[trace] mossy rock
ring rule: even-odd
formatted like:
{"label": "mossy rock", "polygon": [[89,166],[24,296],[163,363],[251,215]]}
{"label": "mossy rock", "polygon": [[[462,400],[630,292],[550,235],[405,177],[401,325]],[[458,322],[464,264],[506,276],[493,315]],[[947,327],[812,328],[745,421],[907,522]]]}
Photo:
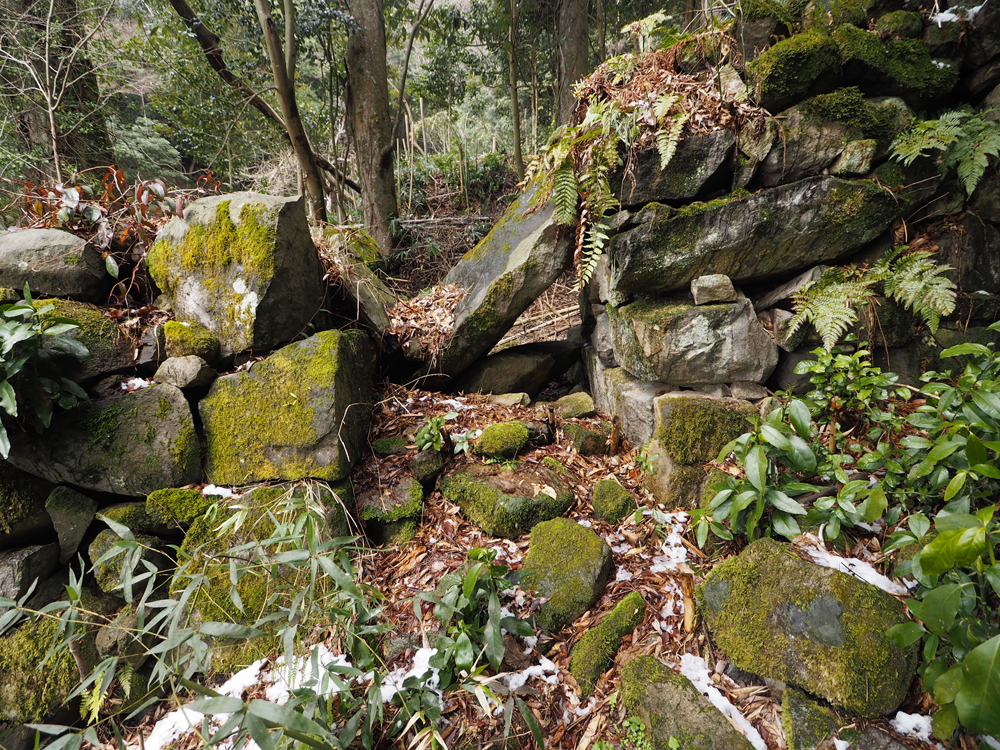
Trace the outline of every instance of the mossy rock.
{"label": "mossy rock", "polygon": [[113,280],[108,274],[100,254],[86,238],[55,228],[33,228],[0,233],[0,287],[22,290],[27,284],[35,296],[69,297],[97,303],[105,301]]}
{"label": "mossy rock", "polygon": [[837,80],[840,70],[840,57],[837,46],[828,35],[815,31],[807,31],[780,41],[763,52],[748,65],[748,71],[755,81],[759,104],[773,112],[796,100],[825,87]]}
{"label": "mossy rock", "polygon": [[419,525],[417,519],[404,519],[386,524],[373,527],[369,534],[369,538],[377,546],[384,548],[399,547],[410,542],[416,535]]}
{"label": "mossy rock", "polygon": [[[88,548],[88,554],[97,583],[104,592],[118,596],[124,596],[123,583],[124,564],[129,553],[126,551],[102,562],[98,562],[102,556],[112,548],[120,539],[114,531],[106,529],[100,532]],[[167,570],[171,565],[170,559],[163,553],[163,542],[156,537],[135,532],[134,537],[141,549],[140,560],[132,570],[134,577],[147,572],[146,562],[150,563],[159,571]],[[142,593],[146,583],[134,585],[132,593],[136,596]]]}
{"label": "mossy rock", "polygon": [[358,514],[362,521],[386,524],[405,519],[419,519],[423,511],[424,490],[422,484],[412,477],[406,476],[390,486],[384,486],[361,494],[358,500]]}
{"label": "mossy rock", "polygon": [[573,647],[571,654],[570,672],[580,686],[584,698],[592,693],[597,682],[617,652],[623,639],[632,632],[642,622],[647,604],[639,592],[635,591],[630,593],[607,615],[594,628],[588,629]]}
{"label": "mossy rock", "polygon": [[861,314],[862,326],[862,339],[868,342],[869,352],[874,347],[895,347],[907,345],[914,340],[918,319],[915,314],[891,298],[875,297],[873,303]]}
{"label": "mossy rock", "polygon": [[576,475],[562,463],[552,456],[545,456],[542,460],[542,465],[547,468],[554,471],[559,475],[567,479],[572,480],[576,479]]}
{"label": "mossy rock", "polygon": [[[753,746],[699,691],[686,677],[676,673],[652,656],[639,656],[628,661],[621,670],[620,694],[627,711],[642,720],[647,729],[647,737],[655,750],[671,750],[672,746],[684,750],[751,750]],[[677,745],[670,744],[673,739]]]}
{"label": "mossy rock", "polygon": [[336,481],[346,476],[365,448],[370,417],[372,365],[369,337],[361,331],[325,331],[279,350],[249,370],[217,379],[199,407],[205,429],[207,452],[207,472],[209,480],[219,485],[243,485],[256,481],[312,478]]}
{"label": "mossy rock", "polygon": [[950,62],[934,61],[927,47],[920,39],[883,39],[879,34],[851,26],[846,25],[834,30],[832,38],[840,50],[846,74],[854,73],[862,77],[862,88],[877,88],[880,93],[896,93],[921,102],[929,101],[947,94],[957,85],[959,74],[958,67]]}
{"label": "mossy rock", "polygon": [[197,356],[211,364],[215,363],[219,357],[220,347],[219,338],[205,327],[197,323],[189,323],[177,321],[169,321],[164,325],[165,345],[167,358],[191,356]]}
{"label": "mossy rock", "polygon": [[592,417],[596,415],[596,409],[593,398],[584,390],[561,397],[555,402],[554,407],[557,413],[564,419],[568,419]]}
{"label": "mossy rock", "polygon": [[412,477],[418,481],[425,484],[433,481],[444,469],[445,459],[441,452],[428,447],[412,456],[408,462],[408,468]]}
{"label": "mossy rock", "polygon": [[407,439],[402,436],[392,436],[372,441],[372,449],[375,455],[385,457],[392,455],[405,453],[407,450]]}
{"label": "mossy rock", "polygon": [[542,522],[561,516],[573,502],[573,490],[555,471],[542,466],[529,469],[508,469],[498,466],[471,465],[441,480],[439,489],[445,497],[459,506],[470,521],[488,534],[495,537],[516,538]]}
{"label": "mossy rock", "polygon": [[548,600],[542,604],[537,617],[538,626],[554,632],[571,623],[595,604],[602,596],[613,566],[611,549],[596,533],[570,519],[556,518],[538,524],[532,529],[528,552],[524,559],[522,587],[536,592]]}
{"label": "mossy rock", "polygon": [[908,166],[894,160],[885,162],[874,169],[872,175],[893,192],[905,207],[910,207],[924,203],[936,193],[941,181],[940,173],[930,158],[918,158]]}
{"label": "mossy rock", "polygon": [[675,462],[682,465],[698,465],[715,460],[723,447],[732,440],[751,430],[753,420],[757,415],[757,409],[751,403],[734,399],[665,394],[654,401],[654,436],[659,448]]}
{"label": "mossy rock", "polygon": [[898,10],[886,14],[878,19],[874,29],[876,33],[890,35],[899,38],[912,38],[917,39],[922,37],[924,27],[923,18],[918,12]]}
{"label": "mossy rock", "polygon": [[154,510],[150,510],[146,502],[128,502],[105,507],[100,509],[99,513],[112,521],[125,526],[134,532],[142,534],[162,535],[169,534],[177,529],[167,519]]}
{"label": "mossy rock", "polygon": [[577,423],[563,423],[562,428],[563,432],[575,449],[580,455],[605,455],[608,450],[608,433],[602,430],[593,430]]}
{"label": "mossy rock", "polygon": [[161,487],[175,487],[193,483],[201,479],[201,463],[199,442],[189,404],[181,391],[173,386],[162,384],[82,404],[69,411],[56,411],[51,428],[42,435],[31,433],[11,433],[11,449],[8,461],[18,467],[54,482],[71,484],[82,488],[132,496],[145,496]]}
{"label": "mossy rock", "polygon": [[834,737],[847,741],[853,741],[859,733],[850,729],[846,730],[851,736],[839,736],[837,731],[851,723],[846,717],[835,710],[812,699],[805,693],[789,685],[785,690],[782,699],[782,715],[781,720],[787,746],[791,750],[813,750],[825,740]]}
{"label": "mossy rock", "polygon": [[915,673],[918,656],[917,644],[903,650],[888,641],[885,634],[891,627],[908,621],[902,604],[881,590],[844,573],[801,560],[784,545],[769,539],[761,539],[748,546],[741,554],[718,565],[696,592],[698,608],[720,649],[738,668],[799,687],[861,717],[875,717],[895,710],[907,694]]}
{"label": "mossy rock", "polygon": [[212,503],[199,489],[161,489],[149,494],[146,500],[146,509],[148,513],[172,526],[188,527],[192,523],[207,512]]}
{"label": "mossy rock", "polygon": [[76,339],[88,349],[90,355],[80,359],[57,352],[53,352],[61,367],[63,376],[78,382],[97,380],[112,374],[125,372],[131,369],[134,363],[134,343],[118,327],[115,321],[105,315],[97,308],[81,302],[57,299],[46,299],[33,302],[36,309],[51,308],[39,317],[43,320],[54,317],[67,317],[76,321],[80,328],[67,334]]}
{"label": "mossy rock", "polygon": [[529,439],[529,427],[523,422],[515,420],[509,422],[497,423],[490,425],[484,429],[476,441],[474,450],[476,454],[492,458],[513,458],[526,447]]}
{"label": "mossy rock", "polygon": [[18,546],[37,540],[39,535],[47,533],[52,527],[52,521],[45,508],[46,500],[54,488],[51,483],[35,476],[18,470],[6,462],[0,461],[0,549]]}
{"label": "mossy rock", "polygon": [[615,525],[631,513],[636,507],[635,501],[630,492],[614,478],[598,480],[593,486],[592,502],[595,517]]}
{"label": "mossy rock", "polygon": [[302,197],[282,198],[252,193],[236,193],[202,198],[186,206],[183,217],[173,218],[160,232],[147,257],[147,267],[156,284],[167,296],[178,320],[202,324],[218,337],[223,357],[248,349],[270,349],[294,339],[321,307],[324,294],[321,263],[309,232]]}

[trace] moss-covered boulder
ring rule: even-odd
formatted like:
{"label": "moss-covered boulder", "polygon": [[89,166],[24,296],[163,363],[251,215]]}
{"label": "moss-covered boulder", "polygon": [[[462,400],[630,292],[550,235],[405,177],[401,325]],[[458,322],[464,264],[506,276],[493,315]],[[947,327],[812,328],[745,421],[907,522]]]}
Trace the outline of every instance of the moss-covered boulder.
{"label": "moss-covered boulder", "polygon": [[570,519],[556,518],[539,524],[532,529],[528,551],[523,566],[522,587],[536,592],[547,599],[542,605],[537,616],[538,626],[550,631],[557,631],[574,621],[596,603],[602,596],[613,566],[611,549],[596,533]]}
{"label": "moss-covered boulder", "polygon": [[440,372],[454,378],[481,356],[489,352],[518,318],[559,276],[571,262],[571,232],[557,227],[551,202],[528,214],[537,189],[533,187],[516,199],[487,236],[462,258],[449,272],[444,283],[457,285],[469,291],[456,310],[454,331],[440,351],[437,365]]}
{"label": "moss-covered boulder", "polygon": [[849,575],[805,561],[778,542],[764,538],[751,544],[741,554],[718,565],[696,592],[698,608],[712,632],[716,644],[735,666],[758,675],[792,684],[862,717],[874,717],[894,711],[905,697],[915,674],[918,652],[917,644],[902,650],[884,636],[891,627],[908,621],[903,605],[880,589]]}
{"label": "moss-covered boulder", "polygon": [[648,294],[686,289],[694,278],[710,273],[723,273],[739,284],[805,269],[822,262],[837,259],[859,249],[885,231],[901,210],[893,196],[873,182],[845,180],[827,176],[819,176],[765,190],[748,197],[729,197],[678,209],[652,203],[632,218],[638,226],[615,237],[612,247],[612,286],[620,292]]}
{"label": "moss-covered boulder", "polygon": [[104,302],[113,280],[106,270],[100,254],[82,237],[55,228],[43,228],[0,233],[0,287],[8,287],[20,291],[27,284],[35,295],[67,297],[98,303]]}
{"label": "moss-covered boulder", "polygon": [[554,407],[559,416],[564,419],[569,419],[591,417],[596,414],[596,409],[594,401],[590,394],[584,391],[569,394],[560,398],[555,402]]}
{"label": "moss-covered boulder", "polygon": [[563,432],[574,448],[581,455],[602,455],[608,453],[608,444],[609,432],[602,430],[594,430],[577,423],[564,423],[562,427]]}
{"label": "moss-covered boulder", "polygon": [[761,105],[773,112],[812,93],[820,93],[835,86],[839,76],[841,62],[837,46],[829,36],[818,31],[807,31],[780,41],[766,50],[749,64],[748,71],[754,82],[758,101]]}
{"label": "moss-covered boulder", "polygon": [[884,36],[893,36],[901,38],[921,38],[924,30],[924,18],[918,13],[913,11],[897,10],[888,13],[878,19],[873,30]]}
{"label": "moss-covered boulder", "polygon": [[949,60],[933,60],[927,47],[920,39],[887,37],[848,24],[833,31],[832,38],[841,51],[845,77],[859,80],[860,88],[874,94],[898,94],[913,102],[926,103],[949,93],[959,81],[958,65]]}
{"label": "moss-covered boulder", "polygon": [[149,494],[146,500],[146,510],[148,515],[158,519],[169,526],[185,528],[206,513],[212,503],[212,499],[203,495],[201,491],[196,489],[161,489]]}
{"label": "moss-covered boulder", "polygon": [[[105,593],[125,597],[123,586],[125,566],[130,552],[126,551],[102,561],[102,556],[113,548],[120,538],[113,530],[105,529],[99,533],[89,546],[87,551],[97,583]],[[164,552],[165,544],[156,537],[144,534],[135,533],[134,538],[140,549],[139,562],[133,567],[131,572],[135,577],[148,571],[147,563],[159,571],[164,571],[171,567],[171,561]],[[140,595],[146,585],[144,581],[141,585],[135,585],[132,592],[134,596]]]}
{"label": "moss-covered boulder", "polygon": [[[764,187],[771,187],[822,174],[842,154],[849,143],[862,137],[862,130],[853,123],[843,123],[844,115],[837,119],[828,117],[816,108],[810,108],[808,103],[790,108],[779,115],[781,138],[777,139],[767,156],[758,167],[754,184]],[[821,100],[832,95],[816,98]]]}
{"label": "moss-covered boulder", "polygon": [[208,479],[220,485],[242,485],[261,480],[314,478],[335,481],[346,476],[366,446],[370,414],[372,366],[369,337],[361,331],[326,331],[281,349],[248,371],[218,378],[199,407],[206,434]]}
{"label": "moss-covered boulder", "polygon": [[623,639],[633,631],[641,623],[645,613],[646,604],[641,594],[635,591],[630,593],[607,615],[594,627],[585,632],[573,647],[571,654],[570,672],[580,686],[582,693],[585,697],[591,694],[598,680],[616,654]]}
{"label": "moss-covered boulder", "polygon": [[253,193],[237,193],[202,198],[185,207],[183,218],[174,218],[161,230],[147,257],[147,267],[155,282],[166,295],[179,321],[202,324],[218,337],[222,354],[226,356],[248,349],[271,349],[295,338],[321,306],[324,295],[321,264],[309,232],[302,198],[281,198]]}
{"label": "moss-covered boulder", "polygon": [[160,535],[166,535],[176,530],[176,526],[172,524],[149,506],[148,502],[126,502],[101,508],[100,514],[111,521],[124,525],[132,531],[143,534]]}
{"label": "moss-covered boulder", "polygon": [[695,306],[679,298],[656,301],[637,301],[620,308],[608,307],[615,358],[624,369],[639,379],[688,385],[725,383],[740,380],[762,383],[770,376],[778,361],[777,344],[763,328],[749,300],[745,298],[736,302]]}
{"label": "moss-covered boulder", "polygon": [[220,344],[218,337],[201,324],[171,320],[164,325],[164,334],[166,354],[168,358],[192,356],[197,356],[209,363],[215,363],[219,356]]}
{"label": "moss-covered boulder", "polygon": [[408,441],[404,436],[390,436],[389,437],[381,438],[372,442],[372,449],[374,454],[378,456],[385,457],[392,455],[406,453]]}
{"label": "moss-covered boulder", "polygon": [[[752,745],[699,691],[687,678],[675,672],[651,656],[640,656],[627,662],[621,671],[622,678],[619,691],[628,712],[639,717],[647,727],[647,737],[655,750],[670,750],[675,747],[681,750],[751,750]],[[677,744],[671,745],[671,740],[675,740]]]}
{"label": "moss-covered boulder", "polygon": [[599,480],[594,484],[592,495],[592,503],[595,517],[615,525],[635,510],[636,504],[632,494],[613,477]]}
{"label": "moss-covered boulder", "polygon": [[69,562],[76,554],[82,540],[95,516],[97,504],[93,499],[69,487],[61,486],[54,489],[46,499],[45,508],[50,517],[58,538],[60,553],[59,559],[61,564]]}
{"label": "moss-covered boulder", "polygon": [[445,459],[441,452],[431,448],[427,448],[411,456],[407,463],[411,476],[419,482],[424,483],[432,482],[444,469]]}
{"label": "moss-covered boulder", "polygon": [[419,519],[423,510],[424,490],[420,482],[410,476],[404,476],[392,484],[360,493],[357,502],[358,517],[367,524],[384,525],[407,519]]}
{"label": "moss-covered boulder", "polygon": [[126,372],[133,367],[135,344],[118,327],[115,321],[108,317],[100,310],[88,304],[71,300],[47,299],[33,302],[37,310],[49,309],[40,316],[44,320],[51,317],[70,317],[79,324],[79,328],[68,334],[84,345],[89,350],[89,356],[80,359],[53,351],[65,377],[79,382],[92,381],[113,374]]}
{"label": "moss-covered boulder", "polygon": [[515,420],[509,422],[497,423],[490,425],[483,430],[476,441],[474,448],[476,454],[492,458],[513,458],[527,446],[529,438],[529,427],[523,421]]}
{"label": "moss-covered boulder", "polygon": [[554,470],[542,466],[527,468],[506,468],[496,465],[472,465],[440,480],[440,490],[447,499],[458,505],[469,520],[488,534],[495,537],[516,538],[541,522],[561,516],[573,502],[573,490]]}
{"label": "moss-covered boulder", "polygon": [[0,549],[15,547],[35,541],[41,536],[51,531],[53,522],[45,509],[46,501],[54,486],[45,480],[19,470],[5,461],[0,461]]}
{"label": "moss-covered boulder", "polygon": [[160,488],[181,486],[198,481],[201,475],[200,452],[192,415],[187,401],[180,390],[170,385],[158,385],[77,406],[69,411],[55,413],[50,429],[42,435],[31,433],[11,433],[11,450],[8,461],[19,468],[54,482],[65,482],[82,488],[133,496],[144,496]]}
{"label": "moss-covered boulder", "polygon": [[661,202],[689,200],[695,197],[729,157],[735,144],[735,137],[731,130],[720,130],[705,134],[689,136],[680,141],[667,169],[661,169],[661,159],[656,147],[641,151],[629,165],[628,169],[620,168],[610,178],[612,190],[623,206],[637,206],[653,201]]}

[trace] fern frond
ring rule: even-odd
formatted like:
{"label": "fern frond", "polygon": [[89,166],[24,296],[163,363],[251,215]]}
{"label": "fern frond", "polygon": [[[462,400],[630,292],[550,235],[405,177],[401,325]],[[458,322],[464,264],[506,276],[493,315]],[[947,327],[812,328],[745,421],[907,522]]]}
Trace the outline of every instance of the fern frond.
{"label": "fern frond", "polygon": [[969,116],[967,112],[954,111],[947,113],[937,120],[919,121],[915,123],[906,131],[897,137],[892,145],[893,158],[909,166],[916,158],[927,155],[930,150],[944,151],[962,137],[962,124]]}
{"label": "fern frond", "polygon": [[894,273],[883,282],[884,292],[908,309],[912,309],[924,319],[932,333],[936,331],[942,317],[954,311],[956,300],[956,287],[944,274],[952,267],[935,263],[932,258],[932,254],[926,251],[916,251],[902,256],[895,265]]}
{"label": "fern frond", "polygon": [[661,169],[665,169],[675,154],[680,138],[681,131],[688,118],[687,113],[680,113],[667,120],[656,134],[656,146],[660,157]]}
{"label": "fern frond", "polygon": [[680,97],[676,94],[662,93],[655,101],[653,109],[654,115],[659,122],[668,116],[672,108],[680,101]]}
{"label": "fern frond", "polygon": [[604,222],[599,222],[590,226],[587,232],[586,239],[580,265],[579,276],[579,284],[581,288],[589,282],[608,241],[610,228]]}
{"label": "fern frond", "polygon": [[555,209],[555,216],[557,223],[564,225],[570,225],[575,222],[578,194],[578,187],[576,177],[571,159],[566,159],[562,165],[553,173],[553,201]]}
{"label": "fern frond", "polygon": [[868,304],[873,295],[872,287],[874,280],[847,278],[843,269],[829,269],[821,279],[807,286],[793,297],[793,307],[795,313],[789,322],[789,332],[794,333],[803,323],[810,322],[821,338],[826,349],[830,351],[837,342],[858,320],[858,309]]}

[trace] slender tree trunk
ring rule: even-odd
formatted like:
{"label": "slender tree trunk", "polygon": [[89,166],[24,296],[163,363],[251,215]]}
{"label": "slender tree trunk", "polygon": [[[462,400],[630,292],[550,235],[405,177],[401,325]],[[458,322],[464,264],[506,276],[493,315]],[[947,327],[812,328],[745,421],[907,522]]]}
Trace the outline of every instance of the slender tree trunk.
{"label": "slender tree trunk", "polygon": [[392,138],[387,79],[385,33],[382,0],[352,0],[351,12],[357,26],[349,29],[347,53],[347,89],[346,98],[348,118],[357,158],[364,220],[366,227],[381,249],[383,256],[390,257],[396,239],[390,228],[390,220],[398,211],[392,159]]}
{"label": "slender tree trunk", "polygon": [[511,14],[509,32],[509,48],[508,52],[510,92],[514,147],[514,165],[519,181],[524,179],[525,171],[521,148],[520,117],[517,83],[517,72],[515,54],[515,45],[517,33],[518,18],[517,13],[517,0],[510,0]]}
{"label": "slender tree trunk", "polygon": [[587,61],[588,51],[588,0],[559,0],[557,19],[557,43],[558,47],[557,68],[557,125],[561,125],[569,121],[575,106],[573,87],[588,71]]}
{"label": "slender tree trunk", "polygon": [[[319,222],[326,222],[326,213],[323,188],[313,151],[304,128],[298,109],[294,89],[294,79],[290,77],[276,27],[270,13],[269,0],[255,0],[255,5],[267,47],[276,88],[281,106],[283,119],[285,123],[299,167],[305,178],[306,187],[310,200],[312,219]],[[294,24],[294,18],[285,18],[286,26]],[[294,51],[289,52],[288,61],[294,63]],[[294,43],[294,28],[291,36]]]}
{"label": "slender tree trunk", "polygon": [[606,29],[605,0],[594,0],[596,7],[597,40],[598,64],[603,63],[607,58]]}

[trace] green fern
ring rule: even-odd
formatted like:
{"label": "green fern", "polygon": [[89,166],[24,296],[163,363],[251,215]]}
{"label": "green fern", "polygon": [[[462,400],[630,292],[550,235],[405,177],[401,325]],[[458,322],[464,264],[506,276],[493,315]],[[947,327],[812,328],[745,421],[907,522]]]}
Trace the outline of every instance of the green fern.
{"label": "green fern", "polygon": [[858,322],[859,312],[868,306],[879,291],[921,316],[932,332],[936,331],[942,317],[954,311],[956,297],[955,286],[944,274],[951,267],[935,263],[928,251],[910,251],[904,246],[890,251],[870,268],[854,265],[830,269],[818,280],[805,287],[792,298],[795,313],[789,322],[789,332],[794,333],[805,323],[811,323],[822,339],[824,347],[829,350]]}
{"label": "green fern", "polygon": [[1000,123],[988,118],[987,114],[998,110],[992,109],[978,113],[962,110],[947,112],[937,120],[918,121],[896,139],[892,146],[893,158],[908,166],[916,159],[936,151],[941,152],[940,169],[945,176],[953,169],[970,196],[988,168],[1000,154]]}
{"label": "green fern", "polygon": [[661,170],[666,168],[676,152],[683,126],[689,117],[685,112],[665,120],[656,136],[656,144],[660,158]]}
{"label": "green fern", "polygon": [[578,193],[577,179],[573,167],[572,159],[567,158],[559,168],[553,174],[553,201],[555,209],[555,218],[558,223],[564,225],[570,225],[574,223],[576,216]]}

